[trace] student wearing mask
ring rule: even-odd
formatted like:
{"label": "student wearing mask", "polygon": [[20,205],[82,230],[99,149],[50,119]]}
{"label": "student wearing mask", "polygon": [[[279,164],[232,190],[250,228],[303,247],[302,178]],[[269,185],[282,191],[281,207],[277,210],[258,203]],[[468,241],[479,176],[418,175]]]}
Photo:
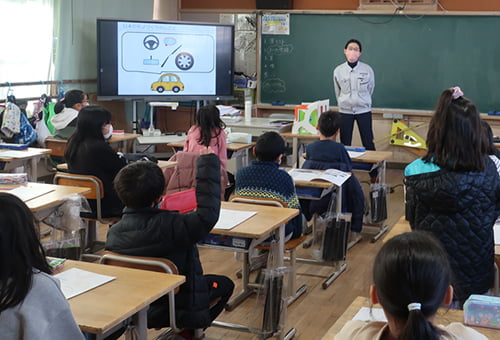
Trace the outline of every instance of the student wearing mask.
{"label": "student wearing mask", "polygon": [[57,103],[54,108],[56,115],[51,118],[51,122],[56,130],[54,133],[54,137],[63,139],[67,139],[72,135],[75,130],[78,114],[81,109],[89,105],[89,102],[87,94],[80,90],[71,90],[66,92],[64,98]]}
{"label": "student wearing mask", "polygon": [[[104,190],[104,198],[102,201],[102,211],[104,217],[108,217],[121,216],[122,204],[113,188],[112,182],[119,170],[125,166],[126,162],[125,158],[119,156],[106,141],[112,135],[111,113],[103,107],[97,106],[87,106],[80,111],[75,132],[70,138],[65,153],[65,159],[67,160],[69,172],[79,174],[96,176],[103,182]],[[95,202],[91,201],[89,202],[95,214]]]}

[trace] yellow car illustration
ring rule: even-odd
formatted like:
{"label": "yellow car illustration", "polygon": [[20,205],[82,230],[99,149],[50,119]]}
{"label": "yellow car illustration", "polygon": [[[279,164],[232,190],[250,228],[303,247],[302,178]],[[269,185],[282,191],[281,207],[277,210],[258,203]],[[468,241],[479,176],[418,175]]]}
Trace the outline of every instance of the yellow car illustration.
{"label": "yellow car illustration", "polygon": [[184,90],[184,84],[181,82],[179,77],[175,74],[169,73],[161,75],[158,81],[151,84],[151,90],[161,93],[165,91],[172,91],[176,93]]}

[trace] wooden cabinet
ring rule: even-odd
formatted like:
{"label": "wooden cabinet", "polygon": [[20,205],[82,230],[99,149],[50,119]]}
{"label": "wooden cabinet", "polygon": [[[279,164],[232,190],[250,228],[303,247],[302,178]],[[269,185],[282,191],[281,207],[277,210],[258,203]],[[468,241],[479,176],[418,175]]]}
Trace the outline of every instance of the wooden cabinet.
{"label": "wooden cabinet", "polygon": [[171,132],[179,132],[177,131],[187,132],[191,126],[195,124],[195,116],[196,108],[193,106],[178,106],[176,110],[173,110],[169,107],[156,107],[156,128],[161,130],[162,133]]}

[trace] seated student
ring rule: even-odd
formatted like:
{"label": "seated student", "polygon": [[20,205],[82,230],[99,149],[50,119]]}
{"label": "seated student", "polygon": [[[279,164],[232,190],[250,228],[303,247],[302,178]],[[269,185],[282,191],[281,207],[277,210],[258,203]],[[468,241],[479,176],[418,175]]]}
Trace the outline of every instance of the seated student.
{"label": "seated student", "polygon": [[[352,171],[352,167],[351,160],[343,144],[336,142],[336,139],[339,132],[341,117],[339,113],[332,111],[326,111],[320,115],[317,128],[319,132],[320,136],[319,140],[307,145],[306,150],[306,160],[303,165],[303,168],[324,170],[329,169],[335,169],[348,172]],[[342,197],[343,206],[342,211],[352,212],[351,227],[351,231],[360,232],[362,228],[364,209],[364,194],[360,184],[353,173],[343,186]],[[307,219],[310,220],[314,213],[321,214],[327,210],[331,196],[331,193],[316,201],[306,200],[301,200],[301,205]]]}
{"label": "seated student", "polygon": [[[114,181],[115,188],[120,198],[126,206],[121,220],[109,229],[105,248],[121,254],[129,255],[167,258],[175,263],[181,275],[186,276],[186,280],[175,297],[177,325],[182,328],[192,329],[209,327],[212,321],[220,314],[233,292],[234,284],[228,277],[216,275],[204,275],[196,244],[210,232],[218,220],[220,209],[220,161],[214,153],[200,155],[197,161],[197,184],[196,189],[197,209],[192,212],[181,214],[175,211],[160,210],[156,208],[161,199],[165,185],[165,180],[161,169],[153,162],[136,162],[128,165],[119,172]],[[168,299],[166,295],[154,302],[148,310],[148,328],[161,328],[169,325]],[[221,299],[211,308],[209,303],[217,298]],[[189,337],[186,331],[183,336]]]}
{"label": "seated student", "polygon": [[306,150],[306,160],[322,162],[337,163],[344,165],[346,169],[345,171],[351,171],[352,167],[351,160],[343,144],[336,141],[338,135],[340,131],[341,119],[340,113],[332,111],[326,111],[321,114],[318,121],[317,129],[320,135],[319,140],[307,145]]}
{"label": "seated student", "polygon": [[35,218],[27,206],[17,197],[8,193],[0,193],[0,325],[1,339],[10,340],[21,339],[25,340],[48,339],[60,340],[73,339],[85,339],[73,317],[68,303],[60,289],[59,281],[51,276],[51,270],[45,258],[45,254],[37,235],[37,224]]}
{"label": "seated student", "polygon": [[494,143],[493,134],[492,130],[490,126],[486,121],[482,120],[481,120],[484,136],[486,138],[487,148],[487,152],[490,158],[494,163],[497,169],[497,171],[500,176],[500,152],[496,147]]}
{"label": "seated student", "polygon": [[[285,150],[285,143],[282,137],[276,132],[266,132],[259,137],[253,150],[254,156],[258,159],[250,165],[239,170],[236,177],[234,195],[253,198],[272,199],[279,201],[288,208],[293,208],[300,209],[300,207],[293,180],[287,172],[279,169],[282,156]],[[303,226],[301,213],[286,224],[285,229],[285,241],[293,238],[297,238],[301,236]]]}
{"label": "seated student", "polygon": [[80,90],[71,90],[66,92],[64,98],[57,103],[54,108],[56,115],[51,118],[51,122],[54,128],[55,128],[54,137],[63,139],[67,139],[72,135],[75,130],[78,114],[81,109],[89,105],[89,102],[87,94]]}
{"label": "seated student", "polygon": [[[112,181],[120,169],[126,165],[126,160],[117,154],[106,141],[112,135],[111,117],[111,113],[103,107],[97,106],[88,106],[80,111],[75,131],[69,140],[65,152],[65,159],[67,160],[69,172],[84,175],[92,175],[98,177],[103,182],[104,192],[104,197],[101,201],[101,206],[103,217],[111,217],[120,216],[123,208],[123,204],[114,191]],[[90,205],[95,215],[96,202],[89,200]]]}
{"label": "seated student", "polygon": [[459,323],[454,322],[446,326],[436,325],[432,322],[440,305],[450,305],[453,298],[453,288],[450,284],[451,271],[446,254],[438,241],[429,233],[416,231],[402,234],[396,236],[383,245],[375,259],[373,267],[373,284],[370,288],[371,303],[380,303],[388,322],[373,321],[369,322],[354,320],[347,322],[339,333],[335,336],[335,340],[360,340],[364,339],[375,340],[389,340],[393,339],[408,340],[434,340],[459,339],[482,340],[487,338],[474,330]]}

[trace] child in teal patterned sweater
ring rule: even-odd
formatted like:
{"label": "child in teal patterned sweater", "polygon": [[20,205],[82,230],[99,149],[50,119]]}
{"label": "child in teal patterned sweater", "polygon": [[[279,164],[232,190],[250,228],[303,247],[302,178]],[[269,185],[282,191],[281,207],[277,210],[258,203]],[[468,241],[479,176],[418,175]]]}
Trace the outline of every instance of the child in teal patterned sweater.
{"label": "child in teal patterned sweater", "polygon": [[[279,169],[282,156],[285,150],[285,143],[282,137],[276,132],[266,132],[259,137],[255,146],[253,152],[257,159],[251,165],[241,169],[237,173],[236,178],[234,195],[253,198],[270,199],[280,201],[286,207],[300,209],[300,205],[291,176],[285,171]],[[286,240],[300,237],[302,230],[302,214],[299,214],[288,223],[285,228]]]}

